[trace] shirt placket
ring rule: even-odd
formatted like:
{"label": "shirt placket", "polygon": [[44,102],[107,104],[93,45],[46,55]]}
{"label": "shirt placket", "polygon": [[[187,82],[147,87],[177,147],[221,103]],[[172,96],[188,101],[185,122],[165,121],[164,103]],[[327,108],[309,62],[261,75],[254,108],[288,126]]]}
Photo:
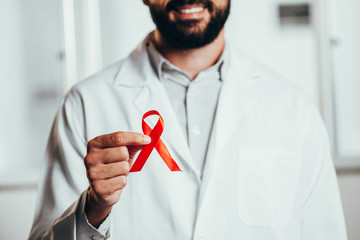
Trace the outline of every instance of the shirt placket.
{"label": "shirt placket", "polygon": [[217,70],[200,75],[195,81],[192,81],[189,85],[186,95],[186,102],[188,134],[189,147],[195,161],[196,171],[200,178],[201,178],[206,157],[207,148],[211,133],[218,95],[221,83],[218,76],[219,76]]}

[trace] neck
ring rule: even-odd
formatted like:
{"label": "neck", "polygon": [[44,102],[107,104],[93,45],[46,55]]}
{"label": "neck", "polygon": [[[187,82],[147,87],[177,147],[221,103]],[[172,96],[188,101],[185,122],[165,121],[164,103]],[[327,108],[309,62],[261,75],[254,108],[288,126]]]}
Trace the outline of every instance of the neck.
{"label": "neck", "polygon": [[155,30],[154,35],[154,42],[156,47],[161,54],[169,61],[173,64],[186,72],[191,79],[195,79],[196,76],[202,71],[208,68],[216,63],[219,59],[221,55],[225,45],[224,34],[224,29],[222,29],[217,38],[211,43],[207,45],[200,48],[187,50],[180,50],[172,48],[165,42],[158,30]]}

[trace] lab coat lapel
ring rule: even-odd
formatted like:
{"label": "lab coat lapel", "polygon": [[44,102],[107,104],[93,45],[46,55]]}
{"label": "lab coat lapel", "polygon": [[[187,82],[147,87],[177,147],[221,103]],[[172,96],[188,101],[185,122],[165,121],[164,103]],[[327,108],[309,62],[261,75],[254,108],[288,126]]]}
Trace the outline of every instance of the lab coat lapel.
{"label": "lab coat lapel", "polygon": [[[241,54],[237,53],[235,54],[231,54],[229,67],[227,73],[224,77],[224,81],[219,98],[214,126],[209,144],[204,170],[199,200],[200,206],[204,198],[207,188],[217,164],[221,164],[221,157],[226,149],[226,145],[235,128],[239,123],[248,105],[254,94],[256,79],[260,77],[260,73],[256,71],[251,60]],[[234,52],[237,50],[230,49]]]}
{"label": "lab coat lapel", "polygon": [[214,132],[215,132],[214,141],[214,149],[215,153],[219,153],[222,151],[232,134],[234,129],[238,124],[255,92],[256,80],[260,78],[260,73],[256,70],[252,61],[244,56],[236,54],[240,56],[232,57],[231,65],[228,72],[227,78],[224,82],[221,94],[220,94],[216,116],[216,122]]}

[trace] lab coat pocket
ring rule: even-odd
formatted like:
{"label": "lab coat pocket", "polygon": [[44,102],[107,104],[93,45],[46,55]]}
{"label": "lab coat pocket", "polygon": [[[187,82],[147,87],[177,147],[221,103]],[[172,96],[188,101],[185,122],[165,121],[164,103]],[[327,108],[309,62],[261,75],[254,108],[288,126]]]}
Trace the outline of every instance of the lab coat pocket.
{"label": "lab coat pocket", "polygon": [[255,226],[281,227],[286,225],[291,216],[294,204],[300,169],[300,164],[302,155],[298,152],[286,151],[281,149],[265,148],[257,148],[248,147],[239,149],[238,202],[238,207],[239,215],[245,224]]}

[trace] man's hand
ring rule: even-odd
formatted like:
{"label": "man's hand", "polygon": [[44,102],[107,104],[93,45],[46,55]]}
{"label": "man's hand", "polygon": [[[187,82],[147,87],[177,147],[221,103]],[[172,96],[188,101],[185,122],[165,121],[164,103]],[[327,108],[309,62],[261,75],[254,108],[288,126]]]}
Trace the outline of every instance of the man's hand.
{"label": "man's hand", "polygon": [[99,136],[88,142],[87,154],[84,159],[85,164],[87,171],[87,175],[90,185],[88,192],[88,196],[85,208],[88,220],[92,226],[98,228],[110,212],[114,204],[118,202],[123,188],[126,186],[127,181],[127,177],[135,155],[143,146],[150,143],[151,139],[147,136],[139,133],[121,132],[117,132],[115,133]]}

